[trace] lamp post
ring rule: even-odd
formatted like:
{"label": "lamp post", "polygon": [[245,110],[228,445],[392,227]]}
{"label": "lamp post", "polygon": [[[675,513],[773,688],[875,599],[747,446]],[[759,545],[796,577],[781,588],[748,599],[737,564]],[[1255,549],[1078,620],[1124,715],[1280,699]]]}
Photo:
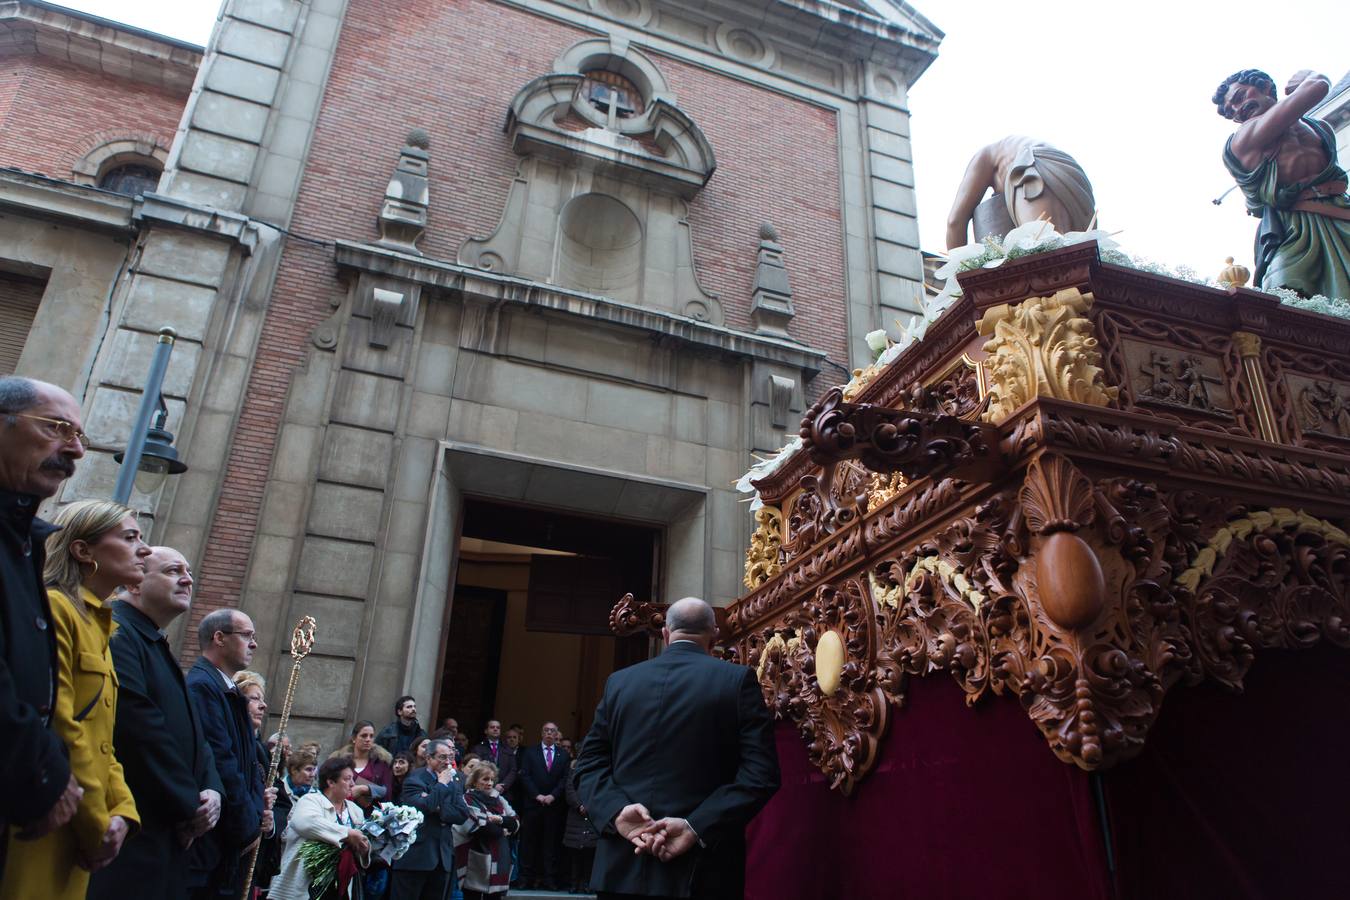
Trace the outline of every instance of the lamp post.
{"label": "lamp post", "polygon": [[[114,501],[123,504],[129,503],[133,484],[145,495],[158,490],[166,474],[178,474],[187,470],[172,444],[174,436],[166,430],[168,411],[161,390],[176,335],[172,328],[166,327],[160,330],[141,402],[129,439],[126,451],[115,454],[114,459],[122,465],[114,491]],[[152,428],[152,415],[156,419]]]}

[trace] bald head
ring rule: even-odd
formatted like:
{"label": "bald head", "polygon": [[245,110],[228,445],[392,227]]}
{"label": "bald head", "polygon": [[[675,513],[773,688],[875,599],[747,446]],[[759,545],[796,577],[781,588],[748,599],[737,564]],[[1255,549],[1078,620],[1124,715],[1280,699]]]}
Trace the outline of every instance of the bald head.
{"label": "bald head", "polygon": [[711,606],[699,598],[687,597],[672,604],[666,612],[666,623],[663,629],[663,635],[667,643],[682,640],[688,640],[699,644],[706,649],[710,647],[716,635],[716,621],[714,612]]}
{"label": "bald head", "polygon": [[128,589],[125,599],[144,613],[162,630],[177,617],[188,611],[191,604],[194,580],[188,562],[180,552],[168,546],[155,546],[144,560],[146,575],[141,585]]}

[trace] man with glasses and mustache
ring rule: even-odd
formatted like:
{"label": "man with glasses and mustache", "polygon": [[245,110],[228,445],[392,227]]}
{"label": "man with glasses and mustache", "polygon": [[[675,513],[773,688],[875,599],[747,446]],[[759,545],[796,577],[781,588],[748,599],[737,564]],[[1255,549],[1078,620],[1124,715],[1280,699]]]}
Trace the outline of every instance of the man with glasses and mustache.
{"label": "man with glasses and mustache", "polygon": [[217,826],[196,839],[189,849],[189,881],[195,900],[241,896],[248,852],[270,827],[271,809],[267,809],[262,774],[269,762],[262,758],[249,714],[248,701],[235,686],[233,676],[250,665],[256,645],[256,634],[250,617],[236,610],[223,609],[208,613],[197,627],[201,654],[186,676],[188,691],[211,752],[223,797]]}
{"label": "man with glasses and mustache", "polygon": [[413,845],[393,865],[391,900],[443,900],[453,893],[456,872],[453,828],[467,820],[471,814],[465,800],[465,788],[453,765],[454,751],[448,740],[432,739],[426,747],[427,766],[409,773],[404,781],[399,803],[419,809],[425,817]]}
{"label": "man with glasses and mustache", "polygon": [[[73,817],[83,792],[72,774],[62,740],[49,728],[56,692],[56,649],[42,578],[45,538],[56,529],[35,516],[39,504],[56,493],[63,481],[72,475],[87,446],[78,402],[65,390],[50,384],[16,376],[0,377],[0,734],[5,734],[0,755],[0,835],[10,823],[21,827],[19,838],[38,838],[64,825]],[[7,842],[0,841],[0,875],[2,879]]]}

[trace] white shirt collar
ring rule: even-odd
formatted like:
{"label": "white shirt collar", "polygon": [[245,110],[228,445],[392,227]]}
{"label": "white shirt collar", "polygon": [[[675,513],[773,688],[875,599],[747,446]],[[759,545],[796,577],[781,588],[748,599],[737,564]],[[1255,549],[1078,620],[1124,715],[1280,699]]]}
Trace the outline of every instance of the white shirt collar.
{"label": "white shirt collar", "polygon": [[227,689],[234,688],[235,684],[233,678],[222,670],[216,667],[219,674],[221,675],[225,682]]}

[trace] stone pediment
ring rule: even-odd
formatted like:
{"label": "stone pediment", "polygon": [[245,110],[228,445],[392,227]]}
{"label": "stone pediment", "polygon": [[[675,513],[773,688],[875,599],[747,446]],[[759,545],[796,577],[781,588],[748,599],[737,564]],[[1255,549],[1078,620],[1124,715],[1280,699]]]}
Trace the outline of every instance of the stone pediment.
{"label": "stone pediment", "polygon": [[[609,41],[588,41],[563,57],[574,71],[557,71],[532,80],[517,93],[510,107],[506,129],[518,156],[539,155],[561,163],[585,164],[613,170],[613,175],[691,198],[708,182],[717,166],[713,149],[694,121],[676,105],[657,69],[630,49],[619,57]],[[620,109],[619,91],[595,80],[596,73],[611,73],[638,92],[641,108]]]}
{"label": "stone pediment", "polygon": [[678,107],[674,94],[652,61],[623,41],[611,38],[582,41],[557,58],[552,71],[525,84],[510,103],[505,130],[520,161],[499,223],[491,235],[467,239],[459,250],[458,263],[665,311],[718,326],[725,321],[718,297],[701,286],[694,264],[687,203],[708,182],[717,166],[713,149],[694,121]]}

